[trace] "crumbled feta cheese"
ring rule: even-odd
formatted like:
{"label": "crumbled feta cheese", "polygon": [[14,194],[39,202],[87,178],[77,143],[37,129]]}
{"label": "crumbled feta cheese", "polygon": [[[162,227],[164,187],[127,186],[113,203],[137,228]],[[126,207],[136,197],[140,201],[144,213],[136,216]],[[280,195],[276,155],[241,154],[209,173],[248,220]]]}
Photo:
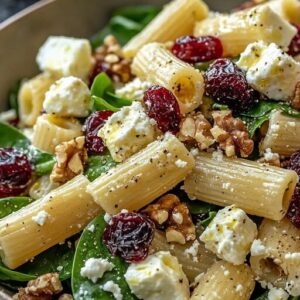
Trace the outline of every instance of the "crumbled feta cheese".
{"label": "crumbled feta cheese", "polygon": [[198,148],[192,148],[190,151],[191,154],[195,157],[199,155],[199,153],[200,153]]}
{"label": "crumbled feta cheese", "polygon": [[264,159],[267,161],[273,161],[279,159],[279,154],[277,153],[273,153],[271,149],[269,148],[268,147],[265,151],[264,155]]}
{"label": "crumbled feta cheese", "polygon": [[111,116],[100,130],[98,134],[103,140],[109,150],[112,157],[116,162],[121,162],[146,146],[155,139],[155,127],[151,124],[150,119],[145,112],[143,107],[140,102],[135,102],[130,106],[124,107],[119,111],[115,113]]}
{"label": "crumbled feta cheese", "polygon": [[219,148],[218,150],[213,152],[212,155],[212,159],[218,161],[222,161],[223,159],[223,153]]}
{"label": "crumbled feta cheese", "polygon": [[45,71],[49,71],[50,73],[54,73],[60,76],[73,76],[81,78],[86,79],[91,69],[92,65],[92,53],[90,44],[87,39],[81,39],[59,36],[50,36],[42,46],[39,50],[36,60],[39,66],[40,70]]}
{"label": "crumbled feta cheese", "polygon": [[94,224],[90,225],[87,229],[89,231],[93,233],[95,229],[95,225]]}
{"label": "crumbled feta cheese", "polygon": [[88,86],[80,79],[72,76],[62,78],[51,85],[50,89],[46,92],[45,99],[43,106],[44,110],[48,113],[52,113],[62,117],[84,117],[88,116],[92,104],[91,100],[90,93]]}
{"label": "crumbled feta cheese", "polygon": [[264,245],[263,245],[261,240],[259,239],[255,239],[257,240],[254,240],[251,246],[251,255],[253,256],[257,256],[264,255],[266,253],[266,249]]}
{"label": "crumbled feta cheese", "polygon": [[42,226],[44,225],[46,221],[49,216],[49,215],[46,211],[42,210],[43,211],[40,211],[37,215],[32,217],[32,220],[39,225]]}
{"label": "crumbled feta cheese", "polygon": [[123,298],[123,294],[122,296],[121,290],[118,284],[117,284],[112,281],[107,281],[104,285],[100,286],[104,291],[111,292],[116,300],[122,300]]}
{"label": "crumbled feta cheese", "polygon": [[116,94],[121,97],[134,100],[142,101],[144,96],[144,92],[152,86],[152,84],[151,83],[146,81],[142,81],[137,77],[132,81],[126,84],[122,87],[116,90]]}
{"label": "crumbled feta cheese", "polygon": [[234,206],[230,206],[220,210],[219,210],[216,216],[205,230],[200,237],[200,240],[205,243],[206,248],[214,252],[218,257],[236,265],[243,264],[250,249],[251,245],[257,234],[257,229],[256,225],[247,215],[244,211]]}
{"label": "crumbled feta cheese", "polygon": [[104,216],[104,219],[107,224],[109,224],[112,218],[112,216],[108,213],[106,212]]}
{"label": "crumbled feta cheese", "polygon": [[279,288],[271,287],[268,293],[268,300],[287,300],[289,297],[288,293],[281,288]]}
{"label": "crumbled feta cheese", "polygon": [[185,248],[184,254],[188,256],[189,258],[189,255],[192,256],[192,260],[195,262],[199,261],[198,260],[198,257],[197,257],[199,249],[200,243],[199,244],[198,240],[195,240],[191,246],[192,247],[190,247],[186,249]]}
{"label": "crumbled feta cheese", "polygon": [[134,263],[130,265],[125,274],[125,278],[133,294],[134,294],[139,298],[145,300],[155,300],[159,299],[170,300],[189,300],[189,283],[176,257],[172,256],[169,252],[160,251],[152,255],[149,255],[147,259],[139,263]]}
{"label": "crumbled feta cheese", "polygon": [[242,53],[237,65],[246,71],[246,77],[248,82],[252,87],[270,98],[275,100],[286,101],[290,100],[294,94],[296,84],[300,81],[300,63],[295,61],[292,57],[285,53],[280,47],[273,43],[269,45],[261,41],[259,41],[248,45],[245,51]]}
{"label": "crumbled feta cheese", "polygon": [[96,283],[98,279],[102,278],[105,272],[110,271],[114,268],[114,265],[107,260],[106,259],[98,258],[89,258],[85,263],[84,267],[81,268],[80,273],[81,277],[86,277],[92,281],[92,282]]}
{"label": "crumbled feta cheese", "polygon": [[180,159],[179,159],[175,161],[175,165],[179,168],[185,168],[187,164],[187,162]]}
{"label": "crumbled feta cheese", "polygon": [[61,272],[63,270],[63,266],[58,266],[57,269],[58,272]]}
{"label": "crumbled feta cheese", "polygon": [[276,132],[277,131],[279,130],[280,126],[277,124],[271,124],[270,129],[271,127],[272,131]]}

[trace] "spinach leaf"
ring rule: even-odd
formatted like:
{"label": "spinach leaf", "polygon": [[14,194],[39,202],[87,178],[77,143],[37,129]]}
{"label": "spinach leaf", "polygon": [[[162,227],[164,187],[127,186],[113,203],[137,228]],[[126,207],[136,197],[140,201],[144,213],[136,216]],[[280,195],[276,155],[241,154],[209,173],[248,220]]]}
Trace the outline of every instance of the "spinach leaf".
{"label": "spinach leaf", "polygon": [[208,217],[200,222],[203,227],[206,228],[215,217],[217,213],[216,211],[211,211],[208,213]]}
{"label": "spinach leaf", "polygon": [[13,212],[18,210],[23,207],[28,205],[29,204],[33,201],[31,198],[27,197],[6,197],[8,198],[4,198],[0,199],[0,219],[5,217]]}
{"label": "spinach leaf", "polygon": [[189,200],[185,198],[183,200],[187,205],[191,214],[193,215],[208,214],[211,212],[216,211],[218,211],[220,208],[218,206],[204,202],[197,200]]}
{"label": "spinach leaf", "polygon": [[4,123],[0,123],[0,147],[13,147],[18,149],[26,154],[31,162],[35,167],[35,171],[37,176],[41,176],[50,173],[55,163],[55,158],[51,154],[41,151],[33,146],[32,146],[30,142],[24,134],[16,128]]}
{"label": "spinach leaf", "polygon": [[90,181],[92,181],[99,177],[101,174],[106,172],[112,168],[117,164],[112,158],[109,153],[104,155],[97,155],[91,156],[89,157],[85,171],[85,174]]}
{"label": "spinach leaf", "polygon": [[109,22],[107,26],[103,28],[100,32],[95,34],[90,40],[93,49],[97,48],[102,44],[105,37],[110,34],[114,35],[122,45],[126,44],[130,39],[141,31],[158,13],[160,9],[154,6],[148,5],[142,6],[133,6],[121,8],[114,11],[112,17]]}
{"label": "spinach leaf", "polygon": [[110,110],[114,112],[118,111],[122,106],[128,106],[132,104],[131,100],[120,97],[114,94],[114,89],[113,84],[111,80],[106,73],[102,72],[96,76],[94,80],[91,88],[91,92],[93,103],[93,110]]}
{"label": "spinach leaf", "polygon": [[[124,299],[129,300],[137,299],[131,292],[125,280],[124,275],[127,269],[128,265],[118,257],[112,256],[106,247],[102,242],[102,236],[107,223],[103,220],[105,216],[101,215],[97,217],[87,226],[82,235],[77,246],[73,263],[72,276],[72,286],[73,296],[75,300],[83,299],[106,300],[115,299],[111,293],[103,291],[100,286],[106,282],[111,280],[118,284],[122,292]],[[80,275],[81,268],[85,265],[85,261],[90,258],[101,258],[106,259],[114,264],[114,268],[111,272],[106,272],[102,278],[101,277],[96,284],[87,278]],[[89,230],[90,226],[93,226],[93,230]],[[84,296],[82,293],[84,290]]]}

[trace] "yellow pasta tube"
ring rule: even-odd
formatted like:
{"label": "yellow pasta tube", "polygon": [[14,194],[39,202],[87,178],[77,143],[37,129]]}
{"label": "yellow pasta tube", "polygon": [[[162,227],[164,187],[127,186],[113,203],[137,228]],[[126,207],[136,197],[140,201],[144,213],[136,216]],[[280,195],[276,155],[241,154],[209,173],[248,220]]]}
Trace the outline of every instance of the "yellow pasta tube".
{"label": "yellow pasta tube", "polygon": [[169,51],[166,48],[163,44],[156,43],[152,43],[145,46],[138,52],[133,61],[132,68],[132,72],[142,80],[146,80],[154,84],[160,85],[172,91],[175,95],[178,101],[182,113],[187,113],[192,111],[201,104],[204,90],[204,82],[203,77],[200,72],[188,64],[183,62],[177,58]]}
{"label": "yellow pasta tube", "polygon": [[48,73],[42,73],[37,76],[27,81],[22,85],[18,96],[18,100],[20,113],[20,121],[26,126],[33,126],[40,115],[43,109],[43,105],[45,94],[53,83],[54,83],[57,78],[52,75]]}
{"label": "yellow pasta tube", "polygon": [[255,247],[252,246],[250,262],[251,262],[251,267],[259,280],[271,283],[273,286],[286,289],[291,295],[296,296],[300,295],[300,230],[290,223],[288,219],[284,218],[280,222],[264,219],[259,229],[258,240],[254,243]]}
{"label": "yellow pasta tube", "polygon": [[184,245],[181,245],[177,243],[168,243],[165,237],[165,234],[156,230],[154,238],[151,245],[151,250],[156,252],[161,251],[169,251],[172,255],[176,256],[179,262],[182,266],[184,272],[189,280],[189,282],[193,282],[197,276],[201,273],[206,272],[208,268],[214,264],[217,258],[212,252],[206,249],[203,243],[198,241],[190,242]]}
{"label": "yellow pasta tube", "polygon": [[195,24],[194,35],[198,36],[205,35],[209,35],[218,36],[222,42],[224,51],[222,55],[235,57],[244,51],[248,44],[261,40],[267,43],[274,43],[285,49],[288,47],[296,32],[295,28],[277,14],[268,6],[259,6],[248,10],[239,12],[228,15],[217,15],[202,21]]}
{"label": "yellow pasta tube", "polygon": [[16,212],[6,217],[0,221],[0,252],[3,263],[13,269],[21,265],[36,255],[42,252],[56,244],[77,233],[83,229],[91,219],[101,212],[101,208],[95,203],[90,195],[86,191],[86,187],[89,182],[87,178],[82,175],[79,175],[64,185],[51,192],[46,196],[38,200]]}
{"label": "yellow pasta tube", "polygon": [[261,164],[257,162],[240,159],[231,159],[205,153],[201,153],[196,159],[196,166],[192,173],[186,179],[183,187],[192,199],[196,199],[222,206],[235,205],[250,214],[261,216],[276,220],[279,220],[283,218],[289,206],[298,178],[297,174],[293,171]]}
{"label": "yellow pasta tube", "polygon": [[89,184],[87,190],[94,198],[94,199],[106,212],[114,214],[124,209],[131,211],[138,210],[145,206],[158,197],[168,191],[185,178],[188,173],[194,168],[194,159],[182,143],[174,136],[170,134],[166,134],[164,138],[151,143],[146,148],[132,156],[127,160]]}
{"label": "yellow pasta tube", "polygon": [[173,0],[170,4],[166,5],[160,13],[142,32],[137,35],[124,46],[123,51],[124,55],[128,57],[134,57],[134,56],[140,48],[148,43],[155,42],[164,42],[174,40],[178,37],[192,34],[195,21],[200,21],[208,16],[208,6],[201,0]]}
{"label": "yellow pasta tube", "polygon": [[261,145],[261,150],[265,150],[269,148],[274,152],[285,156],[289,156],[300,149],[300,119],[294,118],[287,116],[283,115],[280,111],[274,111],[270,117],[268,129],[265,137]]}
{"label": "yellow pasta tube", "polygon": [[253,274],[249,266],[245,264],[243,265],[235,266],[227,262],[223,261],[219,261],[214,264],[200,279],[198,285],[194,291],[190,300],[220,300],[218,299],[227,300],[249,300],[255,286],[255,282]]}
{"label": "yellow pasta tube", "polygon": [[75,119],[69,119],[60,117],[50,114],[44,114],[38,118],[34,130],[32,140],[32,144],[36,147],[40,149],[50,153],[54,153],[55,148],[59,143],[65,142],[82,135],[82,127],[80,123]]}
{"label": "yellow pasta tube", "polygon": [[300,12],[299,14],[300,8],[300,1],[298,0],[272,0],[274,1],[269,1],[263,5],[269,6],[272,9],[279,15],[283,18],[292,23],[299,24],[300,22]]}

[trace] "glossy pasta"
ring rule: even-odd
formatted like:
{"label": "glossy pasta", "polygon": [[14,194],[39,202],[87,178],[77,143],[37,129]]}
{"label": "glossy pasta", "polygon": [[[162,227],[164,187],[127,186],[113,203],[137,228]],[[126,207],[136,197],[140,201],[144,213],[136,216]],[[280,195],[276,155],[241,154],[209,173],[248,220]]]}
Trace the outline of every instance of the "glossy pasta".
{"label": "glossy pasta", "polygon": [[275,11],[275,12],[288,21],[292,23],[299,24],[300,22],[300,16],[299,12],[300,8],[300,1],[298,0],[271,0],[262,5],[264,5],[268,6]]}

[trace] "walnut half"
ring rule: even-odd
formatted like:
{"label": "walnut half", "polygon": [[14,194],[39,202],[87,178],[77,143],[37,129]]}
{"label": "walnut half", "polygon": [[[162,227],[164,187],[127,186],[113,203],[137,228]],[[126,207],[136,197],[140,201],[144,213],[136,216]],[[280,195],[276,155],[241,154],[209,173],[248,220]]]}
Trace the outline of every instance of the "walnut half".
{"label": "walnut half", "polygon": [[50,176],[51,182],[63,184],[79,174],[83,172],[85,163],[88,157],[87,152],[84,146],[85,142],[85,136],[80,136],[70,141],[62,143],[55,148],[56,159],[57,161],[54,167]]}
{"label": "walnut half", "polygon": [[188,208],[185,203],[181,203],[179,199],[176,195],[172,194],[167,194],[159,199],[157,203],[149,205],[143,212],[145,213],[154,221],[158,228],[166,228],[166,237],[168,242],[175,242],[180,244],[184,244],[188,241],[193,241],[196,237],[196,231]]}
{"label": "walnut half", "polygon": [[295,92],[293,100],[291,102],[292,107],[296,109],[300,109],[300,82],[298,82],[295,89]]}

